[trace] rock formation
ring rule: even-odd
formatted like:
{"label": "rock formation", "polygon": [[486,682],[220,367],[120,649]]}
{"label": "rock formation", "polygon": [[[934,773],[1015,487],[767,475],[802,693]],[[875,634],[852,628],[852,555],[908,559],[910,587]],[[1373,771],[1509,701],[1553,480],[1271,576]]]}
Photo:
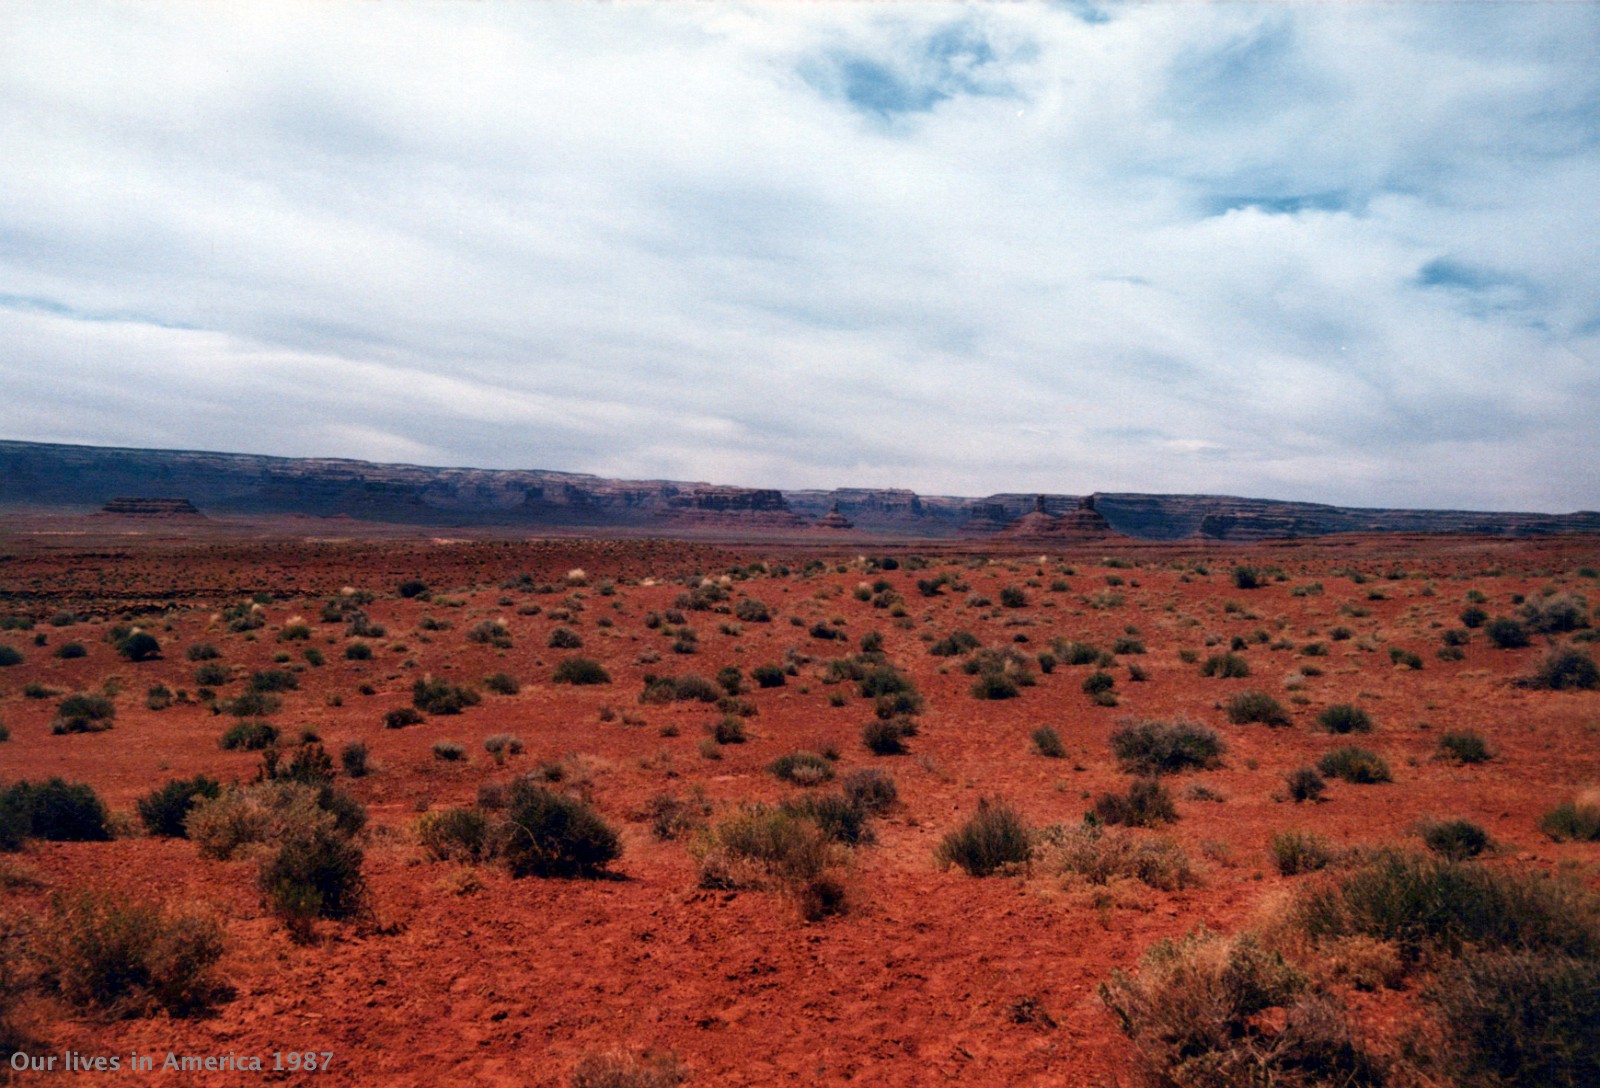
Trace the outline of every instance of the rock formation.
{"label": "rock formation", "polygon": [[120,497],[109,500],[102,508],[102,513],[123,516],[149,518],[189,517],[203,517],[188,499],[180,498],[151,498]]}
{"label": "rock formation", "polygon": [[835,502],[829,512],[816,520],[815,525],[819,528],[837,530],[848,530],[853,528],[853,523],[840,511],[839,503]]}

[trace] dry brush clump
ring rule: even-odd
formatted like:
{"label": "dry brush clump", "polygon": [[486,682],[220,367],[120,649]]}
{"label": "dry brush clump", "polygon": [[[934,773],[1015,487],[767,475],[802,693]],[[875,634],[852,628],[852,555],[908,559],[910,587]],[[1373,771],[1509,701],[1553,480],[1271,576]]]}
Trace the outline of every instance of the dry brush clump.
{"label": "dry brush clump", "polygon": [[777,808],[760,804],[744,804],[700,834],[689,849],[698,865],[701,885],[707,888],[780,890],[793,898],[802,915],[811,921],[842,912],[847,908],[847,891],[844,879],[848,855],[813,816],[793,807]]}

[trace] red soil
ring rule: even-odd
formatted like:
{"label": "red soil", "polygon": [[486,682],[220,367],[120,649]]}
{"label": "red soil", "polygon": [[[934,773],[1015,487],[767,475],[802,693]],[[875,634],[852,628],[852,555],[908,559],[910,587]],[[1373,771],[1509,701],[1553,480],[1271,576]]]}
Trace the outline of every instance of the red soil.
{"label": "red soil", "polygon": [[[147,688],[196,689],[185,647],[209,640],[240,678],[315,645],[327,664],[303,669],[274,720],[288,738],[314,727],[328,750],[365,740],[377,771],[345,784],[368,806],[367,870],[384,933],[324,922],[314,944],[296,945],[262,905],[250,863],[201,861],[191,842],[129,835],[108,843],[37,843],[0,861],[0,910],[44,911],[52,892],[86,886],[213,904],[228,922],[221,972],[236,994],[203,1017],[106,1021],[38,995],[23,1010],[39,1054],[243,1055],[332,1050],[328,1072],[271,1075],[286,1083],[563,1085],[580,1055],[616,1045],[670,1049],[693,1070],[690,1085],[1104,1085],[1131,1082],[1130,1050],[1094,994],[1097,983],[1159,940],[1202,926],[1239,929],[1301,879],[1278,876],[1265,847],[1285,827],[1314,829],[1339,843],[1407,842],[1422,817],[1470,817],[1506,848],[1502,864],[1573,868],[1596,884],[1596,846],[1550,843],[1536,829],[1541,813],[1600,779],[1600,693],[1535,692],[1512,685],[1544,650],[1496,651],[1477,631],[1460,662],[1434,656],[1472,589],[1492,615],[1513,614],[1512,596],[1558,586],[1600,600],[1600,584],[1576,571],[1600,564],[1595,539],[1354,538],[1235,548],[1114,544],[1039,555],[877,546],[872,553],[931,557],[930,569],[866,572],[843,546],[722,546],[644,541],[230,540],[11,537],[0,562],[0,612],[33,616],[34,631],[0,631],[27,660],[0,672],[0,783],[55,775],[92,784],[115,811],[175,776],[250,780],[260,758],[216,745],[230,719],[196,703],[147,710]],[[978,880],[934,864],[935,845],[987,795],[1004,794],[1036,825],[1078,822],[1094,795],[1126,786],[1106,743],[1122,718],[1180,715],[1215,726],[1230,746],[1221,769],[1175,779],[1181,819],[1169,831],[1205,869],[1204,886],[1170,894],[1136,885],[1097,895],[1040,871]],[[902,801],[855,852],[847,914],[809,924],[777,893],[702,891],[684,842],[656,842],[643,813],[652,796],[701,788],[716,807],[798,793],[764,770],[780,753],[834,746],[841,770],[872,765],[894,774]],[[410,831],[420,810],[472,803],[478,787],[568,755],[625,846],[612,880],[516,880],[489,864],[465,881],[455,866],[425,861]],[[978,701],[956,659],[929,656],[925,637],[965,628],[988,645],[1040,652],[1058,635],[1107,647],[1132,626],[1148,652],[1117,656],[1118,707],[1094,706],[1080,685],[1090,668],[1061,666],[1011,701]],[[750,741],[708,761],[698,751],[714,711],[700,704],[639,705],[643,677],[781,662],[789,647],[813,659],[783,688],[751,691]],[[858,739],[871,703],[820,678],[822,661],[851,653],[866,632],[881,631],[890,660],[913,675],[928,704],[909,756],[874,757]],[[643,617],[672,608],[686,577],[759,561],[797,571],[732,582],[731,593],[765,601],[774,621],[721,629],[733,616],[687,611],[700,651],[682,656]],[[614,677],[608,687],[553,686],[549,635],[569,593],[499,587],[522,574],[552,584],[578,566],[588,573],[571,626]],[[382,728],[383,712],[409,704],[412,679],[425,673],[470,684],[502,670],[521,680],[522,692],[400,731]],[[1352,741],[1379,751],[1395,772],[1391,785],[1331,783],[1323,805],[1282,801],[1284,774]],[[120,677],[115,728],[93,735],[51,736],[55,699],[24,698],[27,682],[66,692],[94,688]],[[344,659],[345,625],[319,622],[322,604],[345,585],[376,593],[366,612],[387,630],[370,662]],[[248,1084],[260,1073],[25,1073],[18,1083]],[[1292,710],[1294,728],[1230,725],[1219,704],[1247,688],[1272,692]],[[1255,632],[1247,680],[1206,679],[1178,651],[1216,652]],[[162,642],[163,658],[136,664],[119,659],[104,637],[130,611]],[[1344,701],[1367,708],[1378,727],[1366,737],[1332,737],[1313,728],[1319,710]],[[1440,734],[1466,728],[1486,734],[1497,758],[1465,767],[1436,759]],[[274,595],[257,632],[227,633],[219,611],[261,590]],[[1353,996],[1378,1032],[1412,1009],[1413,995]],[[854,596],[857,584],[883,579],[903,596],[908,625]],[[498,768],[480,746],[494,732],[521,736],[528,751]],[[1028,737],[1041,724],[1056,727],[1070,751],[1059,761],[1032,754]],[[1239,562],[1280,569],[1287,579],[1240,591],[1229,574]],[[514,640],[509,651],[466,641],[468,628],[500,617]],[[943,570],[968,584],[928,599],[915,583]],[[1020,610],[972,604],[1013,584],[1029,595]],[[469,763],[440,763],[430,746],[447,738],[467,745]],[[434,588],[433,602],[398,598],[396,583],[415,576]],[[313,627],[311,642],[279,642],[281,626],[298,615]],[[808,629],[838,617],[849,641],[819,641]],[[1390,646],[1420,653],[1422,671],[1391,665]],[[1285,675],[1309,664],[1324,671],[1287,691]],[[1182,799],[1194,781],[1223,796],[1222,802]],[[52,656],[69,639],[89,648],[77,661]],[[65,608],[84,618],[57,628],[47,618]],[[797,574],[813,556],[830,564],[820,575]],[[450,622],[448,630],[420,631],[424,614]],[[606,705],[643,724],[600,720]],[[1029,1000],[1049,1018],[1026,1022]]]}

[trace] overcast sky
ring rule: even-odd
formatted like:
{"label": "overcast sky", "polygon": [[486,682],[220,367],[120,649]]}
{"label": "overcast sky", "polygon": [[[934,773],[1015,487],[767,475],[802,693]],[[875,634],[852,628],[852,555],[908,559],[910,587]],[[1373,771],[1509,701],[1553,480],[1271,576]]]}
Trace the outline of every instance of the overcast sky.
{"label": "overcast sky", "polygon": [[1353,504],[1548,510],[1600,508],[1600,9],[1589,3],[798,5],[515,3],[85,3],[8,0],[0,15],[0,438],[560,470],[783,487],[905,486],[929,493],[1144,491],[1225,493]]}

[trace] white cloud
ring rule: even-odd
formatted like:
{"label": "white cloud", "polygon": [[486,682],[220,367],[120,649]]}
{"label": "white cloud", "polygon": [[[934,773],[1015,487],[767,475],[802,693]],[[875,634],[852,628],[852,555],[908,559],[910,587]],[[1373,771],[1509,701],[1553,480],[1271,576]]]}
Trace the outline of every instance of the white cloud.
{"label": "white cloud", "polygon": [[146,7],[18,4],[0,16],[0,319],[10,397],[0,421],[8,437],[424,460],[790,486],[899,485],[931,492],[1205,490],[1352,503],[1567,509],[1600,506],[1600,485],[1580,455],[1596,414],[1600,289],[1592,256],[1600,181],[1600,18],[1587,6],[1120,6],[1098,23],[1049,6],[162,5]]}

